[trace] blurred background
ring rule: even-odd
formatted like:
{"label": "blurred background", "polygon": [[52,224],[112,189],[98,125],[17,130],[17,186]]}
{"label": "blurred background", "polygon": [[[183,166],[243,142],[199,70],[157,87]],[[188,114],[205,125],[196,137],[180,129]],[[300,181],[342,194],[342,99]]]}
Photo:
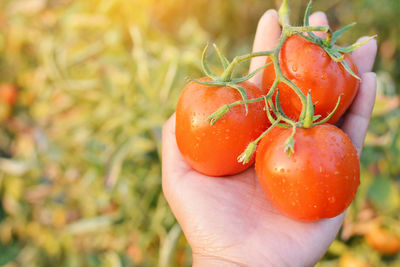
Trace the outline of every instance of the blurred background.
{"label": "blurred background", "polygon": [[[191,251],[162,194],[160,161],[161,129],[163,122],[173,113],[178,96],[185,83],[185,76],[200,77],[200,53],[208,41],[217,43],[229,58],[250,51],[258,19],[267,9],[276,7],[279,1],[255,0],[248,1],[230,0],[1,0],[0,5],[0,266],[191,266]],[[315,1],[313,10],[325,10],[334,29],[355,21],[359,24],[341,38],[342,45],[353,43],[359,36],[378,34],[379,53],[375,67],[378,77],[378,95],[362,159],[362,181],[356,200],[350,209],[338,237],[318,266],[400,266],[400,196],[400,109],[399,105],[400,81],[400,2],[396,0]],[[307,1],[292,1],[292,22],[299,22]]]}

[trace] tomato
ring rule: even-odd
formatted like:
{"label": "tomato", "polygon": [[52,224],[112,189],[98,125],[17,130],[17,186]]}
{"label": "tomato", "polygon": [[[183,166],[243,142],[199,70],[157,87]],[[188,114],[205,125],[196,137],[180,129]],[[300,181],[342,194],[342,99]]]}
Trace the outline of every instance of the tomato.
{"label": "tomato", "polygon": [[392,255],[400,251],[400,239],[396,236],[388,231],[380,227],[374,227],[365,235],[365,239],[367,244],[376,250],[383,254],[388,255]]}
{"label": "tomato", "polygon": [[[248,168],[254,161],[254,157],[249,163],[244,165],[238,162],[237,158],[246,148],[249,143],[255,139],[270,125],[264,109],[264,101],[248,104],[248,113],[246,116],[244,104],[232,108],[218,121],[213,126],[207,121],[207,117],[224,105],[229,104],[242,99],[238,91],[228,87],[215,87],[202,85],[191,81],[184,89],[179,99],[176,111],[176,138],[178,147],[183,157],[192,168],[201,173],[211,176],[220,176],[236,174]],[[263,96],[263,91],[248,81],[238,84],[246,90],[248,99],[257,98]],[[203,81],[209,79],[203,78]]]}
{"label": "tomato", "polygon": [[[315,115],[320,115],[324,118],[333,110],[340,95],[341,97],[340,104],[336,112],[328,122],[333,124],[336,123],[349,107],[357,93],[359,85],[359,80],[349,74],[340,63],[334,61],[330,57],[321,47],[306,40],[297,34],[288,38],[283,45],[279,55],[279,61],[283,75],[297,85],[306,96],[310,90],[312,102],[316,105],[315,110]],[[296,93],[287,85],[282,82],[278,84],[279,94],[279,99],[284,112],[291,118],[297,120],[300,114],[302,107],[300,100]],[[275,73],[273,64],[271,64],[264,69],[262,81],[262,88],[267,91],[272,85],[275,79]],[[345,54],[345,60],[351,68],[355,74],[359,75],[356,66],[349,55]],[[267,62],[271,61],[268,58]]]}
{"label": "tomato", "polygon": [[2,84],[0,84],[0,102],[1,102],[10,106],[11,106],[15,103],[17,96],[17,89],[14,85],[6,83]]}
{"label": "tomato", "polygon": [[261,141],[257,149],[256,162],[256,170],[258,178],[263,189],[272,204],[284,214],[293,218],[304,221],[313,221],[323,218],[335,217],[344,211],[354,199],[360,182],[360,167],[356,149],[347,135],[333,124],[323,124],[307,129],[297,128],[294,138],[294,152],[289,157],[284,150],[283,145],[291,133],[292,129],[276,127],[269,132]]}

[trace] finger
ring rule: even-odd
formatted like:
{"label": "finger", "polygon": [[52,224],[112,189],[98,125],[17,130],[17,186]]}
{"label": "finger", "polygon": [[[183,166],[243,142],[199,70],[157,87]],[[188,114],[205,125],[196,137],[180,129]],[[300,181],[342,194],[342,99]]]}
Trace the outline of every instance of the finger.
{"label": "finger", "polygon": [[[274,49],[278,41],[281,34],[281,29],[279,24],[278,15],[276,11],[272,9],[266,11],[259,21],[257,29],[253,46],[253,52],[265,51]],[[265,64],[266,60],[266,57],[256,57],[251,60],[250,68],[250,72],[251,72]],[[250,80],[258,86],[260,86],[262,77],[262,71],[260,71]]]}
{"label": "finger", "polygon": [[360,156],[362,149],[364,141],[367,131],[371,115],[375,100],[376,92],[376,74],[372,72],[362,73],[361,76],[362,82],[360,88],[356,97],[353,103],[344,118],[342,126],[342,130],[347,133],[357,150]]}
{"label": "finger", "polygon": [[[309,18],[309,22],[311,26],[319,26],[328,25],[328,20],[325,13],[320,11],[313,13]],[[316,35],[322,38],[323,38],[327,35],[325,33],[321,32],[312,32]]]}
{"label": "finger", "polygon": [[164,193],[167,193],[169,188],[174,184],[176,179],[182,176],[182,174],[190,169],[190,168],[185,162],[179,151],[176,141],[175,132],[175,125],[176,117],[175,112],[168,120],[164,125],[162,131],[162,181]]}
{"label": "finger", "polygon": [[[377,51],[377,42],[374,38],[359,48],[355,50],[352,54],[352,58],[357,66],[359,73],[360,74],[372,71]],[[365,36],[358,39],[357,42],[360,42],[371,37]]]}

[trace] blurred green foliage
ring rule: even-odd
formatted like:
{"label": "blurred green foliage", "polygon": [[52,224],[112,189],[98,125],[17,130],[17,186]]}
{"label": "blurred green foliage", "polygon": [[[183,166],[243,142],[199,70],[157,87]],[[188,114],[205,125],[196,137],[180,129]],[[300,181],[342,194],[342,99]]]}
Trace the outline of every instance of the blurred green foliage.
{"label": "blurred green foliage", "polygon": [[[200,53],[207,41],[215,41],[230,57],[250,51],[258,19],[268,9],[274,7],[278,1],[146,0],[5,0],[0,2],[0,83],[12,83],[20,90],[15,108],[0,106],[0,266],[188,266],[192,263],[190,250],[161,192],[160,140],[162,124],[173,111],[186,76],[200,77]],[[400,169],[400,113],[399,102],[400,62],[398,28],[400,21],[400,3],[396,0],[373,1],[369,0],[337,1],[315,1],[314,10],[325,10],[334,29],[357,20],[358,26],[344,36],[343,42],[348,43],[363,35],[378,34],[380,51],[375,68],[379,82],[377,102],[362,159],[362,181],[357,198],[348,213],[343,228],[319,266],[342,266],[351,261],[368,266],[399,266],[399,255],[385,256],[365,242],[364,235],[374,227],[386,227],[394,236],[400,236],[400,201],[399,197]],[[307,1],[291,1],[294,21],[298,21]]]}

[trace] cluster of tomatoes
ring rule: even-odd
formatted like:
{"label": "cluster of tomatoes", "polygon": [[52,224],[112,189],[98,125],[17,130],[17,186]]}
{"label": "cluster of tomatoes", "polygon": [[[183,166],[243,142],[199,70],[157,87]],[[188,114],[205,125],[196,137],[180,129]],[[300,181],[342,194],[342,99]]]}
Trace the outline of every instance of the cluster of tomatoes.
{"label": "cluster of tomatoes", "polygon": [[[359,158],[356,149],[347,135],[335,125],[348,109],[357,93],[359,85],[357,68],[349,55],[343,55],[343,63],[336,60],[317,43],[312,42],[300,34],[293,34],[287,38],[280,49],[278,56],[281,73],[301,90],[303,94],[311,97],[311,118],[311,125],[306,126],[302,122],[304,115],[304,103],[293,88],[280,80],[270,100],[281,109],[288,121],[292,121],[295,127],[285,124],[274,123],[274,116],[268,114],[271,108],[266,101],[247,101],[245,105],[230,105],[216,123],[209,123],[209,116],[222,107],[243,100],[243,94],[229,86],[213,85],[212,78],[207,77],[188,83],[181,94],[176,111],[176,141],[182,156],[193,169],[208,176],[224,176],[237,174],[251,167],[255,160],[255,168],[259,182],[271,203],[285,215],[303,221],[313,221],[324,218],[334,217],[342,213],[354,199],[360,182],[360,173]],[[244,89],[248,100],[266,97],[276,82],[276,63],[264,67],[261,88],[248,81],[242,81],[236,85]],[[239,162],[238,158],[258,138],[262,140],[256,147],[256,152],[243,162]],[[330,115],[325,124],[320,121]],[[269,56],[267,63],[272,61]]]}

